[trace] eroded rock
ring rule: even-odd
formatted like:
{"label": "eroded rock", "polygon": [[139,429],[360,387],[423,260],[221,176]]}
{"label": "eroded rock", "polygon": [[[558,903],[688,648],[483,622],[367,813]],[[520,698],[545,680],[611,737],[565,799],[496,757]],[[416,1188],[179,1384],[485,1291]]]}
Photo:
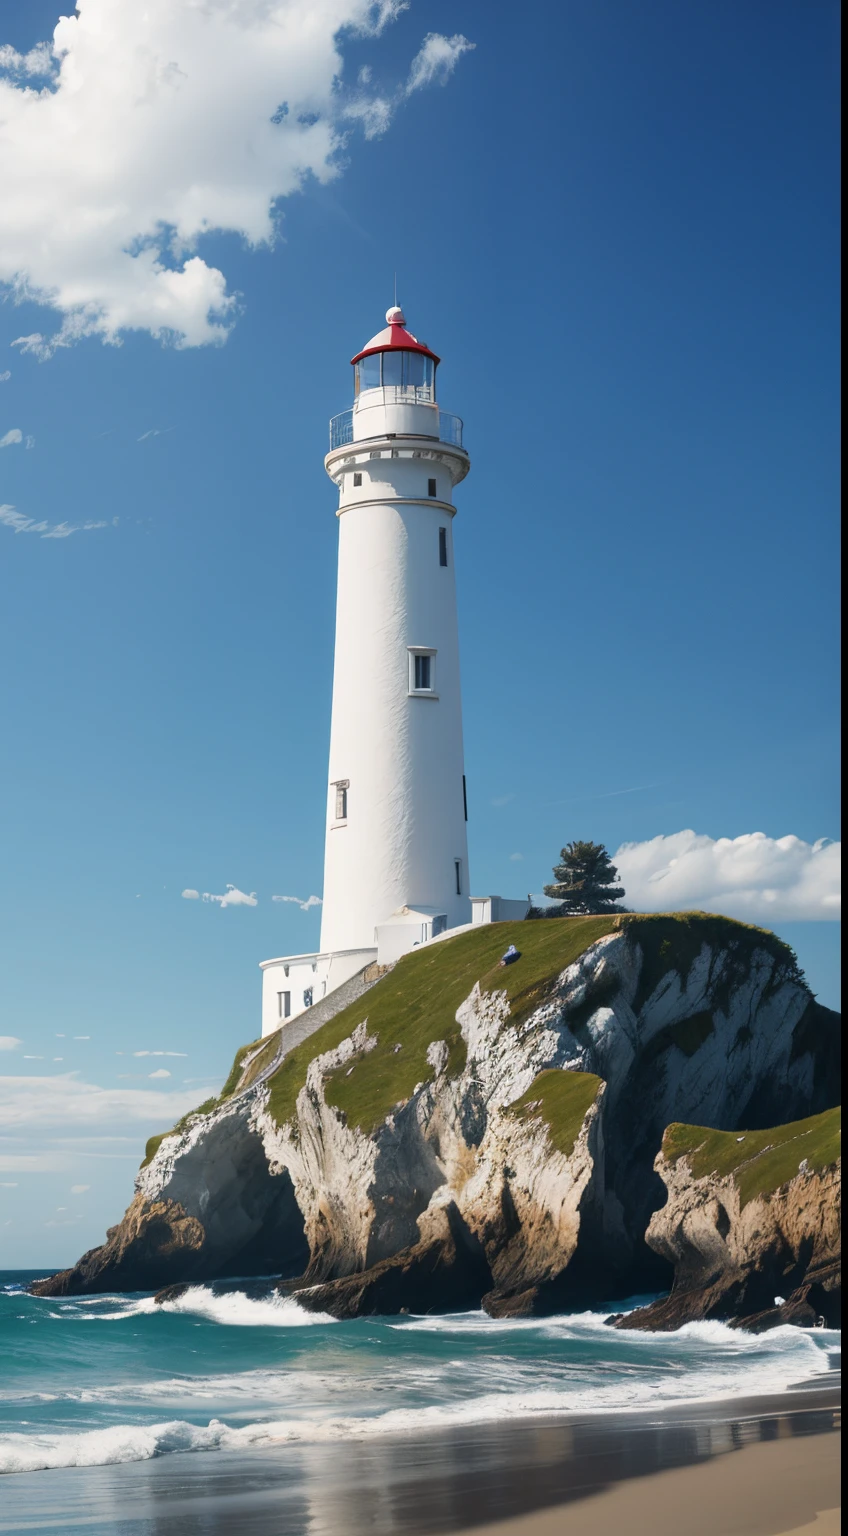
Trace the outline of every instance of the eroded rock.
{"label": "eroded rock", "polygon": [[[660,1151],[656,1167],[668,1191],[668,1203],[653,1216],[646,1235],[648,1243],[675,1267],[671,1295],[615,1321],[615,1327],[667,1331],[693,1320],[718,1319],[760,1331],[787,1321],[811,1326],[822,1316],[830,1323],[841,1314],[840,1228],[841,1158],[820,1167],[811,1167],[803,1155],[796,1174],[774,1189],[752,1190],[758,1164],[773,1156],[768,1148],[731,1172],[693,1173],[691,1156],[680,1155],[673,1161]],[[811,1132],[798,1131],[797,1145],[803,1153]],[[814,1130],[834,1117],[815,1117]],[[786,1128],[775,1128],[775,1141]]]}
{"label": "eroded rock", "polygon": [[[457,1009],[452,1046],[445,1040],[445,1017],[434,1018],[432,1037],[420,1050],[420,1082],[377,1121],[360,1126],[327,1098],[353,1073],[366,1076],[378,1037],[364,1013],[382,985],[396,985],[402,966],[356,1006],[364,1012],[341,1041],[334,1022],[331,1046],[315,1035],[315,1055],[285,1095],[286,1114],[278,1124],[272,1081],[259,1082],[165,1138],[137,1178],[137,1194],[122,1223],[73,1269],[41,1284],[45,1292],[146,1288],[253,1273],[296,1276],[340,1316],[378,1308],[419,1310],[480,1303],[502,1316],[551,1311],[662,1283],[678,1260],[672,1243],[645,1245],[644,1232],[667,1193],[653,1162],[666,1125],[681,1118],[729,1129],[770,1123],[761,1117],[777,1103],[785,1119],[824,1108],[835,1089],[836,1018],[819,1009],[778,942],[720,918],[634,920],[590,945],[577,961],[537,986],[529,975],[529,1000],[513,1010],[505,992],[475,985]],[[538,1086],[548,1074],[582,1074],[598,1088],[567,1136]],[[439,948],[447,965],[463,935]],[[394,1049],[410,1049],[391,1024]],[[711,1242],[706,1217],[701,1224],[705,1254]],[[526,954],[508,974],[521,980]]]}

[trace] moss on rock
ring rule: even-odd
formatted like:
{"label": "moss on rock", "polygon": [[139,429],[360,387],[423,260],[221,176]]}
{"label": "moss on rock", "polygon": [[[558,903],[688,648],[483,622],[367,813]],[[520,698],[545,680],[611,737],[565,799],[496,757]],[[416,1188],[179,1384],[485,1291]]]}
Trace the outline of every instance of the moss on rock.
{"label": "moss on rock", "polygon": [[706,945],[727,955],[722,978],[715,994],[716,1005],[724,1009],[733,990],[748,977],[754,952],[764,950],[778,962],[777,971],[781,981],[804,981],[794,950],[770,931],[715,914],[693,911],[673,914],[644,915],[632,914],[622,919],[632,940],[639,944],[643,957],[639,983],[633,1005],[637,1015],[667,975],[674,971],[679,974],[685,989],[692,967]]}
{"label": "moss on rock", "polygon": [[[366,1019],[369,1037],[377,1036],[377,1045],[326,1080],[325,1100],[345,1114],[349,1123],[369,1135],[395,1107],[411,1098],[417,1084],[433,1076],[426,1055],[429,1044],[443,1039],[448,1047],[448,1074],[459,1075],[467,1057],[456,1013],[478,981],[484,992],[506,992],[513,1020],[527,1015],[537,1007],[563,970],[596,941],[614,931],[619,920],[614,917],[577,917],[484,925],[404,956],[385,978],[288,1054],[271,1080],[269,1110],[279,1126],[292,1119],[309,1062],[317,1055],[334,1049]],[[520,961],[501,969],[499,959],[511,942],[521,951]]]}
{"label": "moss on rock", "polygon": [[802,1161],[810,1171],[819,1171],[835,1163],[841,1155],[841,1106],[812,1117],[765,1130],[730,1132],[683,1124],[670,1124],[664,1135],[662,1150],[667,1161],[674,1164],[684,1156],[695,1179],[733,1176],[739,1190],[741,1207],[761,1195],[772,1193],[797,1175]]}
{"label": "moss on rock", "polygon": [[602,1080],[594,1074],[553,1068],[540,1073],[523,1096],[509,1106],[508,1112],[526,1121],[540,1119],[546,1124],[552,1146],[566,1157],[570,1157],[588,1111],[597,1098]]}

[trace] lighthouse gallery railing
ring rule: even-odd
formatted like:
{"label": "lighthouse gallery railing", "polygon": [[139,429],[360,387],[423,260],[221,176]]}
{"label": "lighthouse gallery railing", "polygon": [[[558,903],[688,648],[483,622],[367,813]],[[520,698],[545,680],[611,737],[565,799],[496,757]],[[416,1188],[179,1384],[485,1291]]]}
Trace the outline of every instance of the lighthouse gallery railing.
{"label": "lighthouse gallery railing", "polygon": [[[353,443],[353,410],[349,409],[330,419],[330,451]],[[439,410],[439,441],[461,448],[463,444],[463,423],[461,418],[455,414]]]}

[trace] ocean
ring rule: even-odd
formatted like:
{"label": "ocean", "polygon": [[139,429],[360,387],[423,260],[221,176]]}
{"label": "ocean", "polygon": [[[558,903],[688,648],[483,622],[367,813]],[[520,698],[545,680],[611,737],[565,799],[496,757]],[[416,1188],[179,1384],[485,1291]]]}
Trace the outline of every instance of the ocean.
{"label": "ocean", "polygon": [[[778,1394],[796,1384],[827,1376],[838,1352],[840,1334],[784,1327],[757,1337],[714,1323],[692,1324],[673,1334],[622,1333],[604,1326],[605,1313],[586,1312],[537,1320],[491,1320],[478,1311],[444,1316],[369,1318],[345,1323],[307,1313],[260,1281],[193,1287],[179,1299],[159,1307],[149,1295],[107,1295],[59,1300],[29,1296],[23,1288],[37,1273],[0,1273],[0,1471],[9,1474],[64,1468],[96,1467],[292,1444],[368,1442],[405,1433],[553,1417],[644,1413],[711,1400]],[[622,1310],[646,1298],[631,1298],[609,1310]]]}

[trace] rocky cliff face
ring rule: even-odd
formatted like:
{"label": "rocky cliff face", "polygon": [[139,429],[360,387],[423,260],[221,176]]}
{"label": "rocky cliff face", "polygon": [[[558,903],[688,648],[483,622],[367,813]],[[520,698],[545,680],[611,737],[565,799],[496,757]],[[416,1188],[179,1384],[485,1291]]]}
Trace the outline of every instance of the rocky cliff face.
{"label": "rocky cliff face", "polygon": [[[665,1192],[653,1162],[669,1121],[685,1119],[730,1130],[762,1126],[829,1106],[839,1031],[834,1017],[814,1003],[787,949],[770,935],[725,920],[694,914],[676,918],[579,919],[496,925],[435,944],[407,957],[367,994],[289,1053],[271,1078],[247,1088],[234,1081],[231,1097],[163,1139],[138,1177],[135,1202],[105,1245],[41,1288],[53,1292],[153,1286],[238,1273],[301,1275],[299,1300],[341,1314],[484,1303],[494,1313],[551,1311],[572,1303],[595,1302],[671,1276],[672,1249],[643,1243],[645,1230]],[[511,941],[523,952],[516,965],[498,970],[497,957]]]}
{"label": "rocky cliff face", "polygon": [[646,1235],[649,1244],[675,1267],[671,1295],[616,1322],[622,1328],[672,1329],[689,1320],[719,1318],[762,1329],[787,1321],[814,1324],[820,1316],[831,1327],[841,1326],[840,1233],[841,1162],[840,1113],[834,1111],[757,1134],[716,1133],[694,1126],[670,1126],[656,1165],[668,1192],[668,1201],[652,1218]]}

